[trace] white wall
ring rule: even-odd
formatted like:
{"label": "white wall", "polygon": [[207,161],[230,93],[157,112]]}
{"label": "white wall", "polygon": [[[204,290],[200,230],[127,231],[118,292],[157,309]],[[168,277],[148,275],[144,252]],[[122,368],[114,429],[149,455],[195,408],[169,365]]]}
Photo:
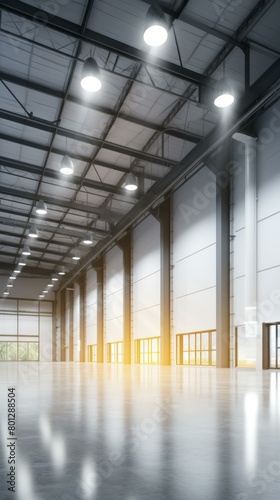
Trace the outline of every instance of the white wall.
{"label": "white wall", "polygon": [[133,230],[133,258],[132,281],[132,306],[133,328],[133,335],[134,339],[160,336],[160,224],[153,216],[149,216]]}
{"label": "white wall", "polygon": [[257,218],[257,229],[258,233],[257,242],[257,270],[259,323],[280,321],[280,300],[277,298],[280,293],[280,253],[279,249],[280,237],[280,122],[280,107],[279,102],[261,116],[257,122],[256,128],[258,136],[257,151],[257,197],[258,201]]}
{"label": "white wall", "polygon": [[52,306],[52,302],[40,302],[39,306],[40,306],[39,326],[40,338],[40,361],[52,361],[53,339],[53,329]]}
{"label": "white wall", "polygon": [[69,361],[69,350],[70,332],[70,299],[69,301],[71,291],[66,290],[65,303],[65,361]]}
{"label": "white wall", "polygon": [[173,331],[174,335],[181,333],[209,330],[216,328],[216,199],[208,187],[213,184],[213,179],[207,167],[205,167],[176,191],[173,197],[173,286]]}
{"label": "white wall", "polygon": [[105,343],[123,341],[123,309],[124,305],[123,300],[124,273],[123,266],[123,253],[119,247],[115,246],[106,254],[105,265],[105,286],[104,309],[105,316],[104,319],[104,339]]}
{"label": "white wall", "polygon": [[[97,277],[96,272],[92,269],[88,269],[86,276],[86,286],[85,309],[85,320],[86,342],[86,346],[94,344],[97,344]],[[87,353],[87,347],[86,350]]]}

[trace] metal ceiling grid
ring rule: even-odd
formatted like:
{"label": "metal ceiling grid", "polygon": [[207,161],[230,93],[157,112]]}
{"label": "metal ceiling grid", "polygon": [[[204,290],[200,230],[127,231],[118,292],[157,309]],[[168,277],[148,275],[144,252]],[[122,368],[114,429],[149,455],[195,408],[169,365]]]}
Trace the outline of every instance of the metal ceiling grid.
{"label": "metal ceiling grid", "polygon": [[[142,27],[149,5],[149,1],[123,0],[94,0],[79,2],[60,2],[55,12],[47,12],[43,23],[36,22],[37,1],[1,2],[3,7],[0,37],[8,47],[9,60],[0,56],[0,76],[25,107],[28,113],[8,98],[2,99],[4,87],[0,89],[0,96],[4,110],[1,115],[1,154],[0,163],[3,174],[2,195],[7,205],[0,213],[2,224],[20,219],[18,214],[26,213],[23,223],[27,228],[36,221],[40,234],[39,242],[33,243],[40,251],[35,260],[29,259],[29,272],[34,265],[38,274],[46,264],[53,273],[60,262],[73,266],[71,255],[76,247],[81,250],[82,264],[88,261],[88,251],[93,257],[100,249],[101,241],[92,251],[81,244],[84,231],[90,226],[96,242],[110,234],[113,239],[119,230],[143,211],[144,200],[149,200],[164,182],[165,176],[170,177],[177,162],[195,154],[201,137],[207,137],[219,122],[219,112],[199,102],[199,85],[213,83],[202,75],[220,74],[221,61],[226,57],[226,66],[242,95],[245,68],[232,48],[248,37],[248,23],[240,28],[250,10],[250,21],[261,23],[261,15],[275,2],[242,2],[236,7],[236,1],[225,0],[221,12],[221,2],[204,1],[161,1],[171,21],[177,19],[174,24],[179,50],[172,29],[166,48],[147,50],[142,38]],[[100,93],[88,97],[81,89],[79,82],[83,60],[90,55],[91,50],[101,69],[103,84]],[[143,179],[142,197],[126,195],[123,188],[124,174],[131,168]],[[64,179],[58,171],[60,161],[66,151],[76,164],[73,178]],[[41,219],[36,218],[34,207],[40,197],[44,198],[49,210],[48,215]],[[27,235],[26,231],[17,233],[18,256]],[[10,264],[15,262],[14,247],[8,247],[12,235],[6,232],[7,248],[12,249]],[[41,3],[40,8],[47,10],[47,4]],[[234,42],[228,39],[229,34],[233,36]],[[7,31],[16,34],[15,39]]]}

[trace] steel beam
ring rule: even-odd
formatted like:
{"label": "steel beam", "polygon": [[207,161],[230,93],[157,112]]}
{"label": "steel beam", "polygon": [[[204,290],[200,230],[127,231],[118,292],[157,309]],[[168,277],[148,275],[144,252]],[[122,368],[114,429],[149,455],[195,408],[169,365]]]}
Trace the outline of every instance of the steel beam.
{"label": "steel beam", "polygon": [[34,23],[53,29],[68,36],[73,37],[78,40],[91,44],[97,47],[101,47],[109,52],[115,53],[143,64],[157,69],[197,85],[204,85],[213,86],[215,80],[188,69],[169,62],[163,59],[155,57],[151,58],[148,52],[142,51],[136,48],[89,29],[81,30],[81,26],[77,24],[47,13],[37,8],[17,0],[13,0],[12,4],[10,0],[3,0],[1,3],[1,9],[10,13],[30,20]]}
{"label": "steel beam", "polygon": [[[196,144],[203,138],[201,136],[179,129],[168,129],[165,131],[163,127],[127,114],[122,112],[118,113],[118,118],[139,126],[163,133],[172,137],[178,138]],[[63,92],[20,77],[16,75],[12,75],[3,71],[0,71],[0,79],[20,86],[26,88],[60,99],[64,97]],[[111,108],[99,105],[97,103],[87,102],[72,95],[68,95],[66,99],[70,102],[74,103],[78,105],[110,116],[115,116]]]}
{"label": "steel beam", "polygon": [[[120,215],[109,210],[105,208],[93,207],[88,204],[84,204],[76,202],[64,200],[57,198],[52,198],[48,196],[44,195],[44,199],[45,203],[49,205],[53,205],[65,208],[70,210],[74,210],[96,215],[101,219],[108,221],[116,221],[120,220]],[[13,188],[8,187],[0,186],[0,193],[18,198],[26,199],[34,201],[39,201],[43,196],[38,194],[37,195],[33,192],[29,192],[25,190],[17,190]]]}
{"label": "steel beam", "polygon": [[[196,146],[171,171],[148,192],[143,197],[133,208],[115,227],[112,236],[97,244],[92,254],[81,261],[81,269],[87,266],[119,238],[128,229],[157,203],[159,199],[171,190],[181,181],[188,178],[204,166],[203,160],[217,148],[238,129],[243,126],[251,120],[255,113],[280,94],[280,60],[278,60],[255,82],[239,101],[228,117],[226,122],[222,120],[204,140]],[[68,280],[61,285],[63,286],[67,285]],[[72,280],[76,273],[73,272],[71,278]]]}
{"label": "steel beam", "polygon": [[[168,167],[172,167],[176,163],[175,160],[166,159],[158,156],[135,150],[126,146],[121,146],[117,144],[102,140],[83,133],[74,131],[60,127],[54,123],[45,121],[38,118],[24,116],[10,111],[0,110],[0,118],[29,127],[41,130],[50,133],[60,135],[67,138],[94,146],[125,155],[149,162],[162,165]],[[32,143],[34,148],[36,148],[36,143]],[[46,150],[49,151],[49,146]],[[54,152],[53,148],[51,152]]]}

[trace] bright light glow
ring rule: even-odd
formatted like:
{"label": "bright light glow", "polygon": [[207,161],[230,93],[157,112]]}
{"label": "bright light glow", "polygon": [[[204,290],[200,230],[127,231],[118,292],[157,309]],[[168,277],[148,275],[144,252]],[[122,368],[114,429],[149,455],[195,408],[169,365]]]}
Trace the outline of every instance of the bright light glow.
{"label": "bright light glow", "polygon": [[251,392],[246,392],[244,401],[245,419],[245,463],[248,474],[252,474],[256,467],[257,458],[258,430],[257,432],[258,412],[258,394]]}
{"label": "bright light glow", "polygon": [[44,298],[44,296],[45,295],[41,294],[40,293],[39,298]]}
{"label": "bright light glow", "polygon": [[221,108],[227,107],[231,105],[234,101],[235,100],[233,95],[228,93],[218,95],[214,101],[215,106]]}
{"label": "bright light glow", "polygon": [[10,279],[15,280],[16,278],[16,276],[11,276]]}
{"label": "bright light glow", "polygon": [[51,283],[46,286],[50,287],[53,287],[54,285]]}
{"label": "bright light glow", "polygon": [[60,168],[60,172],[65,175],[69,175],[73,174],[74,170],[74,166],[72,161],[70,157],[67,155],[66,155],[62,158]]}
{"label": "bright light glow", "polygon": [[72,258],[72,259],[77,261],[80,260],[80,256],[76,255],[75,254]]}
{"label": "bright light glow", "polygon": [[59,278],[58,277],[55,273],[52,277],[52,281],[58,281]]}
{"label": "bright light glow", "polygon": [[64,266],[61,266],[59,269],[59,270],[58,274],[62,276],[64,276],[66,274]]}
{"label": "bright light glow", "polygon": [[137,190],[137,186],[134,184],[127,184],[125,187],[125,189],[129,191],[133,191]]}
{"label": "bright light glow", "polygon": [[89,92],[95,92],[99,91],[102,85],[100,79],[94,76],[86,76],[81,79],[81,85],[83,89]]}
{"label": "bright light glow", "polygon": [[161,25],[157,24],[158,25],[149,26],[145,31],[143,37],[146,44],[152,47],[157,47],[163,45],[166,41],[168,37],[168,33],[165,27]]}
{"label": "bright light glow", "polygon": [[20,269],[16,269],[15,268],[14,273],[19,274],[21,273],[21,270]]}
{"label": "bright light glow", "polygon": [[22,266],[26,266],[26,262],[23,260],[19,262],[18,265],[19,266],[24,267]]}
{"label": "bright light glow", "polygon": [[9,292],[8,291],[4,291],[4,295],[9,295]]}
{"label": "bright light glow", "polygon": [[48,290],[43,290],[44,295],[46,293],[48,293]]}
{"label": "bright light glow", "polygon": [[9,288],[12,288],[13,286],[13,284],[9,284],[11,283],[7,284],[8,289]]}

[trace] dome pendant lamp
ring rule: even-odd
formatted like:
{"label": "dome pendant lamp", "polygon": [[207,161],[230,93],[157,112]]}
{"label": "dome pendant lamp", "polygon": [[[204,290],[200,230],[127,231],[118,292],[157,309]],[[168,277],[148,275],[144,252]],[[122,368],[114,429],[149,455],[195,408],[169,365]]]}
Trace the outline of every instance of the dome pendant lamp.
{"label": "dome pendant lamp", "polygon": [[95,59],[92,57],[90,57],[85,60],[82,70],[81,83],[82,88],[87,91],[90,92],[95,92],[99,91],[102,85],[101,83],[100,76],[100,70],[97,64]]}
{"label": "dome pendant lamp", "polygon": [[218,83],[216,95],[214,102],[215,106],[220,108],[224,108],[229,106],[233,103],[235,99],[234,97],[232,88],[230,83],[226,77],[222,77],[219,81]]}
{"label": "dome pendant lamp", "polygon": [[72,161],[70,157],[66,154],[62,159],[61,161],[60,168],[60,172],[65,175],[69,175],[73,174],[74,170],[74,166]]}
{"label": "dome pendant lamp", "polygon": [[153,5],[148,10],[145,22],[145,30],[143,36],[144,40],[146,44],[152,47],[158,47],[164,44],[168,37],[168,27],[164,12],[162,10],[159,6]]}
{"label": "dome pendant lamp", "polygon": [[137,179],[135,175],[131,172],[130,171],[127,175],[124,185],[125,189],[128,191],[133,191],[137,190],[138,186]]}
{"label": "dome pendant lamp", "polygon": [[41,198],[40,202],[39,200],[36,206],[36,213],[40,215],[44,215],[47,214],[47,207],[43,200]]}

